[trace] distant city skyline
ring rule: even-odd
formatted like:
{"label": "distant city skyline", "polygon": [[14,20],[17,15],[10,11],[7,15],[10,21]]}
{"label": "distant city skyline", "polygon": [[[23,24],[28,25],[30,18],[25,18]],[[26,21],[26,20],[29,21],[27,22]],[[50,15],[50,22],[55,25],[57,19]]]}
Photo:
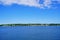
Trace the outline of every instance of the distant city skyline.
{"label": "distant city skyline", "polygon": [[18,23],[60,23],[60,0],[0,0],[0,24],[5,24]]}

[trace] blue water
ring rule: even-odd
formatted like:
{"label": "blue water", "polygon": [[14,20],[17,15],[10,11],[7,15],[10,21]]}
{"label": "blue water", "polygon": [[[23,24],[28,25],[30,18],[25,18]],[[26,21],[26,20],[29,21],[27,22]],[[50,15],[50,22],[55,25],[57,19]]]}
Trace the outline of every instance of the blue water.
{"label": "blue water", "polygon": [[60,26],[22,26],[10,27],[1,27],[0,25],[0,40],[60,40]]}

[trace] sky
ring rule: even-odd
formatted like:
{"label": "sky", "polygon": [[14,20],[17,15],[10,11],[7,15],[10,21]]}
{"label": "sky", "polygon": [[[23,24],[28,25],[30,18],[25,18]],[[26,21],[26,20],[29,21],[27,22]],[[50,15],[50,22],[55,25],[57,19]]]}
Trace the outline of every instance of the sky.
{"label": "sky", "polygon": [[0,0],[0,24],[4,24],[17,23],[60,23],[60,0]]}

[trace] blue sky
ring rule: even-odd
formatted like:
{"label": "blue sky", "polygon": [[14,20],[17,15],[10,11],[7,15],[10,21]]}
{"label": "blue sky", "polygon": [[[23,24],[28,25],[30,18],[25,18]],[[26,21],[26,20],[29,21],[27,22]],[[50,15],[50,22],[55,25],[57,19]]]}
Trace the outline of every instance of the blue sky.
{"label": "blue sky", "polygon": [[13,23],[60,23],[60,0],[0,0],[0,24]]}

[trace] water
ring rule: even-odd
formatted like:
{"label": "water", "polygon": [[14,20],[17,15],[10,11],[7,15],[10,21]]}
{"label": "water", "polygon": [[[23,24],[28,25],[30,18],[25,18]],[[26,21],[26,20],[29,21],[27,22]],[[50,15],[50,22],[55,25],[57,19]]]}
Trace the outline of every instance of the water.
{"label": "water", "polygon": [[60,40],[60,26],[22,26],[10,27],[1,27],[0,25],[0,40]]}

